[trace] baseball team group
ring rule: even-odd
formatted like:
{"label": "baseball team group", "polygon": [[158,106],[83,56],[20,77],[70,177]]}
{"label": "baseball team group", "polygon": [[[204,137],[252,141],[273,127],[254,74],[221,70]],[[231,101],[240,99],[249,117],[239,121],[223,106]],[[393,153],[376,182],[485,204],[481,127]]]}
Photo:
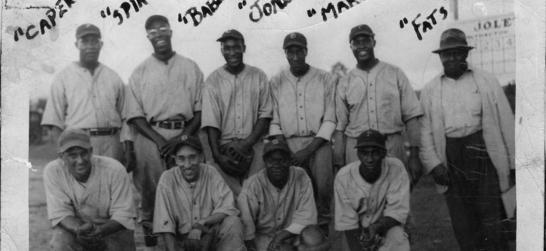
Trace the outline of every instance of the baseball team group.
{"label": "baseball team group", "polygon": [[[308,251],[331,250],[410,250],[411,232],[417,227],[410,209],[410,192],[423,175],[431,175],[447,203],[455,236],[461,250],[508,250],[508,239],[500,224],[507,218],[507,201],[514,198],[501,196],[515,186],[515,162],[514,117],[506,97],[496,77],[466,63],[470,47],[462,30],[448,29],[441,34],[439,47],[432,52],[439,55],[444,70],[422,88],[419,99],[400,67],[379,60],[374,53],[375,35],[367,24],[351,28],[348,43],[357,65],[342,78],[306,63],[308,53],[306,36],[297,32],[287,34],[282,45],[289,66],[269,79],[260,68],[243,63],[247,40],[235,29],[225,31],[218,40],[225,63],[205,78],[196,62],[175,52],[171,43],[173,32],[166,17],[154,14],[146,20],[145,29],[154,52],[133,71],[127,86],[115,71],[98,61],[103,42],[100,29],[90,23],[77,27],[75,47],[79,50],[79,59],[58,72],[52,84],[42,121],[58,148],[58,157],[44,168],[44,177],[48,214],[54,233],[50,243],[52,250],[135,250],[135,221],[143,228],[145,250],[266,250],[270,251],[291,250]],[[140,205],[134,205],[133,183],[140,195]]]}

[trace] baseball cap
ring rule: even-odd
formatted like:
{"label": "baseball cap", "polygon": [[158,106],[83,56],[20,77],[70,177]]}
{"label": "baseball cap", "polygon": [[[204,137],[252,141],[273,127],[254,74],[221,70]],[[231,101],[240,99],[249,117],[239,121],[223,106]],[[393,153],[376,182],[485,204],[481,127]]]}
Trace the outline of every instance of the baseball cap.
{"label": "baseball cap", "polygon": [[439,53],[445,50],[454,49],[461,49],[470,50],[474,48],[474,47],[468,45],[466,38],[466,36],[464,32],[458,29],[448,29],[442,33],[440,40],[440,47],[436,50],[433,51],[433,53]]}
{"label": "baseball cap", "polygon": [[352,28],[350,34],[350,41],[352,41],[356,36],[361,35],[365,35],[373,37],[376,35],[374,34],[369,26],[364,24],[362,24]]}
{"label": "baseball cap", "polygon": [[149,28],[154,22],[159,21],[165,22],[166,24],[170,24],[169,23],[168,19],[164,16],[160,15],[152,15],[146,20],[145,25],[145,29],[148,30]]}
{"label": "baseball cap", "polygon": [[91,147],[90,138],[88,134],[84,131],[80,129],[69,129],[62,132],[58,139],[59,151],[60,153],[64,152],[73,147],[80,147],[85,149],[89,149]]}
{"label": "baseball cap", "polygon": [[241,39],[244,40],[244,38],[242,34],[238,31],[234,29],[231,29],[224,32],[221,37],[216,40],[217,41],[221,42],[229,38]]}
{"label": "baseball cap", "polygon": [[101,33],[99,28],[97,26],[87,23],[89,24],[84,24],[79,26],[76,31],[76,38],[79,39],[84,36],[87,35],[92,34],[96,35],[100,38],[101,37]]}
{"label": "baseball cap", "polygon": [[285,37],[283,45],[283,49],[287,49],[288,46],[295,45],[300,46],[304,48],[307,48],[307,41],[304,35],[300,33],[296,32],[294,32],[289,34]]}
{"label": "baseball cap", "polygon": [[188,146],[192,147],[201,152],[203,152],[203,147],[199,138],[195,136],[192,136],[184,135],[180,137],[180,140],[173,149],[173,150],[172,154],[176,154],[177,151],[183,146]]}
{"label": "baseball cap", "polygon": [[375,130],[370,129],[366,131],[365,131],[358,136],[357,141],[355,148],[363,148],[369,146],[377,147],[385,150],[386,149],[385,145],[386,139],[384,135],[379,132]]}
{"label": "baseball cap", "polygon": [[292,152],[285,141],[284,138],[278,138],[273,136],[269,138],[271,139],[266,140],[264,146],[264,151],[263,155],[264,157],[270,153],[277,150],[280,150],[290,155],[293,153]]}

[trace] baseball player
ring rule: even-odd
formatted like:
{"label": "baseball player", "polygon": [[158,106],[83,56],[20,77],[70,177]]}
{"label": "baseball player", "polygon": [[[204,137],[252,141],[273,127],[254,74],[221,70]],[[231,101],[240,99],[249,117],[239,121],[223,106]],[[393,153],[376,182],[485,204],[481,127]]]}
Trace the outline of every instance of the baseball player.
{"label": "baseball player", "polygon": [[[501,233],[501,223],[504,219],[500,193],[506,192],[515,185],[515,164],[514,117],[506,97],[496,77],[491,74],[471,66],[466,62],[469,52],[474,47],[468,46],[464,32],[457,29],[449,29],[441,34],[440,48],[432,52],[439,54],[444,70],[424,87],[421,93],[421,102],[424,112],[421,129],[421,156],[427,174],[433,174],[439,193],[444,193],[450,214],[453,229],[461,250],[507,250],[507,244]],[[503,198],[510,200],[515,198],[508,196]]]}
{"label": "baseball player", "polygon": [[263,164],[261,156],[263,148],[262,136],[266,133],[272,114],[272,106],[267,76],[262,70],[243,62],[243,56],[246,49],[244,37],[238,30],[227,30],[218,40],[221,44],[221,51],[227,63],[216,70],[207,78],[203,93],[202,128],[207,131],[210,146],[215,163],[226,182],[236,196],[240,193],[242,180],[262,169]]}
{"label": "baseball player", "polygon": [[[418,99],[408,79],[399,67],[380,61],[375,57],[374,50],[376,43],[373,32],[368,25],[359,25],[351,29],[350,36],[350,46],[358,65],[341,79],[337,87],[336,100],[337,127],[334,136],[335,165],[340,166],[358,160],[357,153],[354,149],[358,135],[369,129],[377,130],[387,137],[386,147],[388,156],[400,159],[403,163],[407,163],[408,171],[412,180],[412,184],[416,183],[421,176],[422,168],[419,158],[419,123],[418,118],[423,114]],[[405,129],[409,138],[410,150],[409,161],[406,155],[406,151],[401,133]]]}
{"label": "baseball player", "polygon": [[47,164],[44,170],[44,181],[47,203],[48,217],[54,229],[53,237],[50,243],[52,250],[62,251],[76,250],[135,251],[134,226],[135,210],[130,181],[123,166],[117,161],[108,157],[93,155],[92,138],[85,131],[78,129],[67,129],[61,133],[58,141],[59,151],[59,158]]}
{"label": "baseball player", "polygon": [[246,249],[255,250],[280,250],[285,242],[291,243],[301,232],[304,227],[317,223],[317,213],[311,181],[303,169],[292,165],[292,152],[284,140],[273,139],[265,143],[263,155],[265,168],[246,181],[236,203],[241,211],[241,216],[244,226],[244,237]]}
{"label": "baseball player", "polygon": [[325,232],[329,232],[327,227],[330,220],[330,207],[333,195],[333,183],[334,171],[332,165],[332,149],[330,140],[336,126],[335,103],[335,93],[336,79],[325,71],[313,67],[306,63],[307,49],[307,40],[303,34],[296,32],[287,35],[284,40],[283,48],[290,67],[280,72],[271,79],[270,84],[273,100],[273,117],[268,134],[284,136],[290,148],[295,153],[291,165],[305,168],[312,180],[319,213],[319,225],[324,226]]}
{"label": "baseball player", "polygon": [[168,251],[182,250],[191,251],[211,250],[228,251],[244,250],[243,239],[243,225],[237,216],[239,212],[234,206],[234,196],[220,175],[214,167],[204,163],[204,158],[203,148],[199,138],[192,136],[182,136],[181,140],[175,147],[173,157],[176,163],[176,167],[164,172],[158,184],[154,216],[154,232],[160,235],[164,241]]}
{"label": "baseball player", "polygon": [[405,224],[409,212],[410,194],[410,183],[408,175],[401,161],[396,158],[387,157],[386,138],[378,131],[370,129],[362,133],[357,139],[356,147],[359,160],[351,163],[344,167],[337,173],[334,184],[335,196],[335,229],[344,233],[343,250],[359,251],[363,250],[396,251],[410,250],[409,241],[401,225]]}
{"label": "baseball player", "polygon": [[144,229],[146,250],[153,250],[157,243],[157,237],[152,234],[152,226],[154,203],[157,183],[162,173],[168,168],[167,164],[169,153],[182,136],[195,134],[200,125],[201,95],[203,80],[203,74],[195,62],[174,52],[171,43],[172,32],[167,17],[155,15],[148,18],[145,24],[147,36],[155,52],[138,66],[134,71],[129,80],[129,89],[124,110],[124,116],[130,125],[134,126],[138,132],[135,142],[136,168],[133,173],[134,182],[142,198],[139,219]]}
{"label": "baseball player", "polygon": [[[61,132],[66,129],[84,129],[91,137],[91,143],[96,155],[111,157],[121,162],[124,157],[124,150],[120,141],[126,142],[127,165],[128,172],[134,168],[134,158],[129,158],[133,145],[130,130],[125,126],[121,115],[125,98],[124,84],[118,74],[98,61],[103,44],[99,28],[91,24],[83,24],[77,28],[75,45],[79,52],[79,61],[71,63],[57,74],[51,86],[49,99],[46,105],[41,124],[48,127],[52,142],[56,143]],[[123,131],[121,137],[119,131]]]}

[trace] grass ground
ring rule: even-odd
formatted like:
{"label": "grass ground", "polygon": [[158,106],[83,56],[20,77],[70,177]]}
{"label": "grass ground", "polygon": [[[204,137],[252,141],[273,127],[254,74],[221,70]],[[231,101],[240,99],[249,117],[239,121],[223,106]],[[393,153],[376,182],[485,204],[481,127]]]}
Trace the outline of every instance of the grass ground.
{"label": "grass ground", "polygon": [[[411,202],[411,207],[416,223],[416,228],[412,235],[412,250],[426,251],[439,250],[451,251],[452,250],[459,250],[452,230],[450,220],[444,198],[436,193],[436,189],[432,180],[427,176],[417,185],[412,193]],[[30,250],[49,250],[49,241],[52,236],[51,226],[47,218],[47,211],[45,193],[43,182],[43,169],[48,162],[56,158],[55,147],[49,143],[40,145],[30,146],[29,150],[30,161],[33,165],[33,169],[29,175],[29,200],[30,214],[29,218],[30,228]],[[143,245],[142,232],[138,226],[135,240],[137,243],[138,250],[142,250]],[[135,200],[138,204],[140,198],[134,189]]]}

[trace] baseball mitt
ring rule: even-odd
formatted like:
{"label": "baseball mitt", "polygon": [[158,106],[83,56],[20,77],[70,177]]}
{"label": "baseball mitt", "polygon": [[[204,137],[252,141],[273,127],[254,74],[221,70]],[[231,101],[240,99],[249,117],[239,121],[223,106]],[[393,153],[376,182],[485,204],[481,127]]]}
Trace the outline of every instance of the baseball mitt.
{"label": "baseball mitt", "polygon": [[228,157],[233,161],[234,165],[229,167],[225,167],[224,173],[225,172],[230,175],[240,177],[244,176],[247,172],[252,162],[254,155],[252,148],[248,151],[244,151],[238,141],[232,141],[222,146],[222,154]]}
{"label": "baseball mitt", "polygon": [[183,249],[185,251],[201,251],[203,247],[203,246],[200,240],[194,239],[187,239],[182,242]]}

